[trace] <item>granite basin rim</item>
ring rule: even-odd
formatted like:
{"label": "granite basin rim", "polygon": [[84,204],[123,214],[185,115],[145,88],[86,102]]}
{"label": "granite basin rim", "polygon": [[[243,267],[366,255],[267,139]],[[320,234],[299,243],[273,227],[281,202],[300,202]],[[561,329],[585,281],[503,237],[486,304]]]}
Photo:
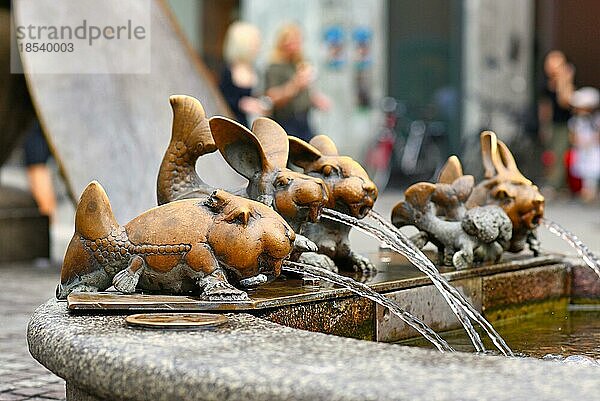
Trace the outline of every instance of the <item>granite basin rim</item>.
{"label": "granite basin rim", "polygon": [[[564,365],[537,360],[479,356],[470,354],[441,354],[434,351],[351,339],[304,331],[278,325],[247,314],[232,314],[227,325],[209,332],[164,332],[133,330],[126,328],[122,316],[79,316],[68,313],[65,306],[52,299],[38,308],[32,316],[28,329],[29,352],[40,362],[72,385],[102,398],[118,400],[267,399],[314,400],[404,399],[419,400],[431,399],[450,400],[460,393],[462,399],[469,400],[538,398],[547,400],[588,399],[595,397],[600,389],[596,368]],[[512,390],[506,393],[504,385],[509,382]]]}

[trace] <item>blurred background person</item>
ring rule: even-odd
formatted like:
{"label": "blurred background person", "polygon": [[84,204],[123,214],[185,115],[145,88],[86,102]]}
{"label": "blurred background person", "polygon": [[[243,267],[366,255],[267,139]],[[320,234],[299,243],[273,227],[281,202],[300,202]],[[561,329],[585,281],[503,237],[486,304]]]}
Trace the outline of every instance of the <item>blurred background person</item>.
{"label": "blurred background person", "polygon": [[52,174],[47,164],[51,154],[47,143],[44,137],[38,120],[36,119],[32,127],[27,133],[23,144],[25,164],[30,188],[32,194],[38,206],[40,214],[48,216],[52,223],[56,208],[56,199],[52,179]]}
{"label": "blurred background person", "polygon": [[304,60],[303,49],[303,39],[300,27],[296,24],[291,23],[283,26],[278,32],[265,79],[266,94],[271,100],[273,104],[272,118],[280,124],[288,134],[296,136],[307,141],[314,135],[309,122],[309,111],[314,107],[323,111],[329,110],[331,106],[330,100],[316,89],[312,85],[316,78],[316,72],[313,66]]}
{"label": "blurred background person", "polygon": [[570,103],[573,108],[573,116],[568,120],[569,135],[574,148],[573,157],[571,168],[572,175],[581,180],[581,188],[580,193],[582,200],[588,202],[595,201],[597,194],[598,182],[600,178],[600,114],[597,109],[600,103],[600,96],[598,90],[592,87],[583,87],[574,92],[571,98]]}
{"label": "blurred background person", "polygon": [[237,121],[249,127],[249,115],[264,115],[270,112],[270,104],[263,99],[254,96],[258,82],[258,74],[255,67],[255,62],[261,46],[261,37],[258,28],[248,22],[237,21],[230,25],[226,34],[224,41],[223,54],[226,65],[222,72],[219,84],[220,89],[226,101],[234,114]]}
{"label": "blurred background person", "polygon": [[568,149],[569,144],[567,122],[571,116],[569,102],[574,90],[574,77],[575,69],[573,65],[568,63],[563,51],[553,50],[546,55],[544,62],[545,83],[542,90],[539,115],[540,115],[540,125],[546,128],[543,140],[546,144],[547,149],[544,154],[544,162],[547,167],[546,181],[550,188],[559,190],[565,187],[566,181],[566,169],[563,165],[563,157]]}

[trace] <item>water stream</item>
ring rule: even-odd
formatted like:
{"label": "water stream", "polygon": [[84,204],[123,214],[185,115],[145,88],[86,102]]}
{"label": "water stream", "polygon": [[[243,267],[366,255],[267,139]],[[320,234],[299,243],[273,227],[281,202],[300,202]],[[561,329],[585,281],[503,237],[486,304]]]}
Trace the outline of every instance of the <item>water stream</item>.
{"label": "water stream", "polygon": [[[426,274],[444,298],[459,321],[464,328],[474,347],[477,352],[485,352],[485,347],[477,331],[476,331],[460,303],[451,292],[447,291],[443,284],[437,278],[440,274],[435,267],[432,271],[428,265],[429,260],[424,254],[423,256],[428,262],[420,261],[419,266],[423,266],[418,269]],[[370,211],[369,216],[389,231],[393,233],[393,235],[398,236],[396,228],[375,211]],[[421,259],[419,255],[421,252],[410,240],[406,239],[406,243],[412,250],[415,258]]]}
{"label": "water stream", "polygon": [[376,292],[366,285],[351,278],[342,276],[325,269],[309,264],[284,261],[283,270],[285,271],[307,275],[339,285],[359,295],[367,298],[387,308],[405,322],[416,330],[434,345],[440,352],[454,352],[453,348],[443,339],[423,322],[408,312],[404,310],[394,301]]}
{"label": "water stream", "polygon": [[578,237],[573,233],[564,228],[557,223],[544,218],[540,219],[540,223],[550,230],[549,231],[561,238],[577,251],[587,265],[600,277],[600,261]]}
{"label": "water stream", "polygon": [[[456,312],[460,321],[464,322],[459,313],[465,313],[482,327],[497,348],[506,356],[513,356],[512,352],[506,343],[487,320],[441,275],[433,263],[417,248],[395,227],[387,222],[380,216],[371,211],[370,216],[381,224],[386,230],[379,229],[365,222],[331,209],[324,209],[322,217],[353,227],[385,243],[394,250],[402,254],[421,271],[429,277],[434,285],[438,288],[453,310],[462,308],[461,312]],[[463,326],[477,349],[484,349],[479,336],[470,331],[474,328],[470,323]]]}

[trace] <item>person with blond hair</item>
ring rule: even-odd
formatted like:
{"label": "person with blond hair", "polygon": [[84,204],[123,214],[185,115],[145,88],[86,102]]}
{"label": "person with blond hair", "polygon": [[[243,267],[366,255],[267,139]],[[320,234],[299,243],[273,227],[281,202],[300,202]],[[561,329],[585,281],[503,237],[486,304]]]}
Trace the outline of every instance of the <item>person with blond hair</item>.
{"label": "person with blond hair", "polygon": [[330,108],[330,102],[328,98],[312,87],[315,77],[315,69],[304,59],[303,48],[303,39],[301,29],[297,24],[290,23],[283,26],[278,32],[265,79],[266,94],[273,103],[272,118],[280,124],[289,135],[293,135],[308,141],[313,135],[308,119],[309,111],[314,107],[321,110],[326,111]]}
{"label": "person with blond hair", "polygon": [[271,106],[263,100],[252,95],[258,83],[258,75],[255,68],[255,62],[261,46],[261,38],[259,29],[248,22],[237,21],[230,25],[225,37],[223,51],[224,58],[227,65],[222,72],[219,87],[233,113],[237,121],[247,126],[249,125],[248,115],[267,115]]}

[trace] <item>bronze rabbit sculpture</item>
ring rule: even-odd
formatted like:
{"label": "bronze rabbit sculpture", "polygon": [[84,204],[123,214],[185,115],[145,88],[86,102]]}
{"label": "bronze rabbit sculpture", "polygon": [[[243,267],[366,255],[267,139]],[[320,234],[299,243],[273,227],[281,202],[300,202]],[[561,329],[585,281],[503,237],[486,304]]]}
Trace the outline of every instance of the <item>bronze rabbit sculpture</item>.
{"label": "bronze rabbit sculpture", "polygon": [[[509,149],[492,131],[486,131],[481,134],[482,157],[485,170],[485,179],[474,187],[473,177],[463,174],[461,163],[456,156],[450,157],[440,173],[437,184],[425,183],[415,184],[406,191],[406,200],[395,207],[392,214],[392,222],[398,226],[410,224],[418,227],[421,231],[411,239],[420,248],[430,241],[444,252],[440,259],[447,265],[452,257],[452,263],[458,268],[466,267],[471,261],[480,261],[494,260],[505,250],[512,252],[520,252],[527,243],[535,255],[539,252],[539,242],[536,237],[535,230],[544,213],[544,199],[537,187],[521,174]],[[459,231],[454,231],[454,237],[447,235],[453,222],[455,226],[460,221],[462,231],[489,245],[475,249],[471,259],[468,243],[466,248]],[[456,254],[451,255],[453,248],[460,250]],[[510,225],[510,236],[505,232]],[[503,213],[499,213],[500,207]],[[460,251],[466,249],[466,253]]]}
{"label": "bronze rabbit sculpture", "polygon": [[[466,208],[492,204],[500,206],[510,218],[513,228],[512,237],[508,251],[513,252],[521,252],[527,243],[532,252],[537,255],[539,251],[539,243],[537,239],[535,230],[544,214],[544,197],[540,194],[539,189],[518,170],[515,160],[507,146],[490,131],[486,131],[481,134],[481,150],[485,173],[485,179],[475,186],[466,203]],[[442,171],[438,180],[441,183],[449,183],[463,175],[460,161],[455,157],[451,157]]]}
{"label": "bronze rabbit sculpture", "polygon": [[392,211],[392,224],[398,227],[409,225],[416,226],[421,232],[411,240],[421,249],[429,240],[438,247],[439,259],[442,264],[453,265],[458,269],[468,268],[475,262],[497,261],[509,246],[512,233],[511,221],[500,207],[493,205],[478,207],[467,210],[464,205],[473,188],[474,181],[472,176],[463,176],[458,178],[451,184],[434,184],[425,182],[417,183],[408,188],[405,193],[405,200],[397,204]]}
{"label": "bronze rabbit sculpture", "polygon": [[305,221],[318,221],[321,210],[328,202],[329,198],[327,187],[322,179],[313,177],[287,169],[287,162],[289,151],[287,135],[281,126],[272,120],[265,118],[260,118],[254,121],[251,131],[235,121],[222,117],[212,117],[209,122],[215,143],[228,164],[250,181],[245,191],[247,196],[272,207],[284,217],[297,232]]}
{"label": "bronze rabbit sculpture", "polygon": [[290,226],[274,211],[265,205],[218,190],[204,199],[181,200],[150,209],[122,227],[115,220],[107,195],[99,183],[93,181],[84,190],[76,210],[75,232],[67,249],[61,272],[61,282],[57,289],[57,298],[65,298],[73,291],[102,291],[113,285],[120,291],[130,293],[137,289],[174,294],[199,293],[204,299],[212,301],[246,300],[247,293],[231,285],[254,285],[271,280],[280,274],[283,261],[292,251],[295,235]]}
{"label": "bronze rabbit sculpture", "polygon": [[[193,97],[185,96],[172,96],[170,100],[174,115],[172,137],[165,154],[159,171],[157,183],[157,197],[159,204],[181,199],[201,197],[211,193],[214,189],[202,181],[195,170],[196,161],[201,156],[219,150],[230,166],[249,181],[248,186],[235,191],[236,194],[253,199],[272,207],[297,231],[305,221],[317,221],[322,208],[328,201],[328,192],[325,183],[320,179],[292,171],[286,167],[289,148],[286,132],[276,123],[266,118],[260,118],[255,121],[251,131],[232,120],[222,117],[207,118],[200,102]],[[316,250],[316,246],[308,241],[302,241],[304,248]],[[298,235],[298,240],[305,237]]]}
{"label": "bronze rabbit sculpture", "polygon": [[[323,179],[328,188],[330,196],[327,207],[350,215],[357,218],[364,218],[372,208],[378,196],[377,188],[361,165],[349,157],[340,155],[334,142],[328,137],[324,135],[320,135],[311,139],[309,143],[292,136],[288,137],[290,146],[289,163],[302,168],[305,174]],[[374,271],[375,267],[367,258],[360,255],[351,250],[348,236],[350,231],[350,226],[327,220],[322,220],[317,223],[306,222],[302,227],[302,233],[317,244],[320,253],[329,257],[341,268],[365,272]],[[310,253],[303,253],[302,259],[311,258]]]}

